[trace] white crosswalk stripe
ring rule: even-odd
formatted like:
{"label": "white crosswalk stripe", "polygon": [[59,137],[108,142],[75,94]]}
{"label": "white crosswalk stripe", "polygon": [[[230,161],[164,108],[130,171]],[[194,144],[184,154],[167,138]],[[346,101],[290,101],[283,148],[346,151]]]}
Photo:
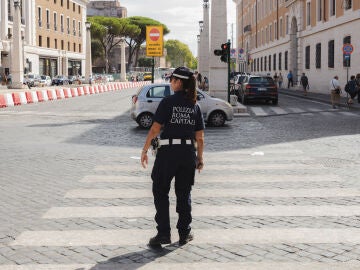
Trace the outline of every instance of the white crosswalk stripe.
{"label": "white crosswalk stripe", "polygon": [[[340,185],[332,187],[331,183],[342,183],[343,179],[333,173],[331,169],[315,162],[302,151],[290,144],[220,153],[204,153],[209,162],[204,172],[196,175],[196,183],[209,186],[205,188],[195,184],[192,193],[192,201],[208,199],[207,203],[193,204],[194,226],[198,219],[245,218],[302,218],[339,218],[360,216],[360,206],[337,204],[336,199],[360,197],[360,190]],[[126,200],[134,199],[146,200],[152,197],[150,173],[151,166],[146,170],[141,168],[138,160],[128,158],[134,154],[129,149],[121,160],[115,160],[98,165],[79,181],[79,187],[63,193],[66,205],[49,206],[42,216],[44,222],[67,220],[100,219],[114,220],[123,219],[136,222],[153,219],[155,212],[154,205],[115,205],[110,203],[117,199]],[[253,227],[219,227],[208,221],[207,226],[194,229],[195,239],[183,248],[176,250],[176,254],[190,254],[192,247],[197,248],[212,245],[217,249],[233,247],[239,249],[243,245],[251,245],[255,255],[257,245],[287,246],[319,244],[328,245],[344,243],[351,245],[360,245],[360,229],[349,227],[307,227],[307,223],[302,226],[287,226],[286,221],[280,227],[270,227],[260,223]],[[111,258],[103,258],[108,262],[101,267],[96,262],[73,264],[23,265],[0,265],[0,270],[60,270],[81,269],[85,270],[96,269],[176,269],[285,269],[299,270],[312,269],[359,269],[360,265],[358,261],[352,263],[317,261],[317,255],[306,257],[305,261],[298,261],[287,256],[285,251],[283,260],[277,260],[275,255],[263,261],[254,261],[243,255],[241,260],[225,261],[210,261],[208,255],[192,260],[190,255],[186,263],[168,258],[164,260],[149,260],[144,256],[144,262],[138,262],[139,258],[132,260],[130,256],[125,263],[119,264]],[[16,247],[83,247],[129,247],[133,250],[140,246],[145,248],[147,240],[155,234],[155,223],[153,229],[142,229],[135,227],[92,229],[85,227],[80,230],[67,229],[62,231],[55,227],[51,230],[23,231],[10,245]],[[321,198],[334,199],[333,203],[315,205],[311,204],[295,204],[285,205],[268,203],[269,198],[281,200]],[[268,184],[275,185],[306,183],[311,185],[303,188],[279,187],[268,188]],[[262,203],[256,205],[236,203],[242,200],[255,198]],[[259,188],[245,188],[239,185],[259,183]],[[229,184],[232,188],[216,188],[213,184]],[[234,198],[223,204],[217,204],[216,199],[227,199]],[[170,210],[173,217],[176,212],[175,205],[171,205]],[[82,205],[83,200],[90,200],[93,205]],[[96,201],[109,202],[105,205],[97,206]],[[280,108],[272,111],[282,114],[286,112]],[[260,108],[257,108],[258,116],[266,112]],[[170,200],[175,201],[173,189],[170,194]],[[229,173],[219,173],[226,169],[231,169]],[[326,183],[330,183],[330,188],[321,186]],[[133,171],[138,173],[134,176],[130,175]],[[123,186],[130,183],[135,186]],[[242,251],[233,251],[235,255]]]}
{"label": "white crosswalk stripe", "polygon": [[359,117],[359,115],[356,111],[352,112],[347,111],[331,110],[333,109],[326,110],[315,108],[308,108],[288,107],[284,108],[279,106],[247,106],[247,108],[249,115],[264,117],[265,116],[281,115],[294,114],[300,114],[306,116],[313,116],[316,114],[320,114],[324,116],[330,116],[341,115],[348,116]]}

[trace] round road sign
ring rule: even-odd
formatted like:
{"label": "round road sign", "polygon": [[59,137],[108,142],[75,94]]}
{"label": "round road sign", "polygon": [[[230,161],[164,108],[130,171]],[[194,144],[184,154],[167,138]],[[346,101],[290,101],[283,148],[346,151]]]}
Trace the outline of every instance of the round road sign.
{"label": "round road sign", "polygon": [[156,28],[152,28],[149,33],[149,36],[152,41],[157,41],[159,39],[160,35],[160,33],[158,29]]}
{"label": "round road sign", "polygon": [[346,54],[351,54],[353,52],[354,48],[353,48],[352,44],[344,44],[343,47],[343,53]]}

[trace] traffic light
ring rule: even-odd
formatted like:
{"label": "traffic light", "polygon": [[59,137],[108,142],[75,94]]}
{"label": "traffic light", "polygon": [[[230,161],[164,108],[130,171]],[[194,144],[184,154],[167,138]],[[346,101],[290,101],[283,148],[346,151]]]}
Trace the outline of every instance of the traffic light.
{"label": "traffic light", "polygon": [[220,60],[227,63],[229,61],[230,57],[230,42],[226,42],[228,43],[223,43],[221,46],[221,50],[214,50],[214,54],[218,56],[220,56]]}

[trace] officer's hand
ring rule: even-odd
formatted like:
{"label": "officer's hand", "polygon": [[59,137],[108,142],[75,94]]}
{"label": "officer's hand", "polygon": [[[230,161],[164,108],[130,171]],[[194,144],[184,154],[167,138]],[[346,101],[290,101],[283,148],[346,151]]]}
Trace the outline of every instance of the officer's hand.
{"label": "officer's hand", "polygon": [[148,158],[147,153],[143,151],[141,154],[141,163],[144,169],[145,168],[146,168],[148,164]]}
{"label": "officer's hand", "polygon": [[203,158],[201,158],[197,157],[196,164],[196,169],[198,169],[199,174],[200,172],[203,168],[204,164],[203,162]]}

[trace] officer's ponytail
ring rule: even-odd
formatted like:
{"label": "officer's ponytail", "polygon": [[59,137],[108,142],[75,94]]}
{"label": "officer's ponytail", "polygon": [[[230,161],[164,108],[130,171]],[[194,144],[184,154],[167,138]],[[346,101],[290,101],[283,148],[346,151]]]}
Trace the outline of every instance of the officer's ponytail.
{"label": "officer's ponytail", "polygon": [[185,95],[186,99],[188,99],[191,103],[195,104],[197,99],[196,82],[195,78],[192,74],[189,79],[183,80],[183,87],[185,91]]}

